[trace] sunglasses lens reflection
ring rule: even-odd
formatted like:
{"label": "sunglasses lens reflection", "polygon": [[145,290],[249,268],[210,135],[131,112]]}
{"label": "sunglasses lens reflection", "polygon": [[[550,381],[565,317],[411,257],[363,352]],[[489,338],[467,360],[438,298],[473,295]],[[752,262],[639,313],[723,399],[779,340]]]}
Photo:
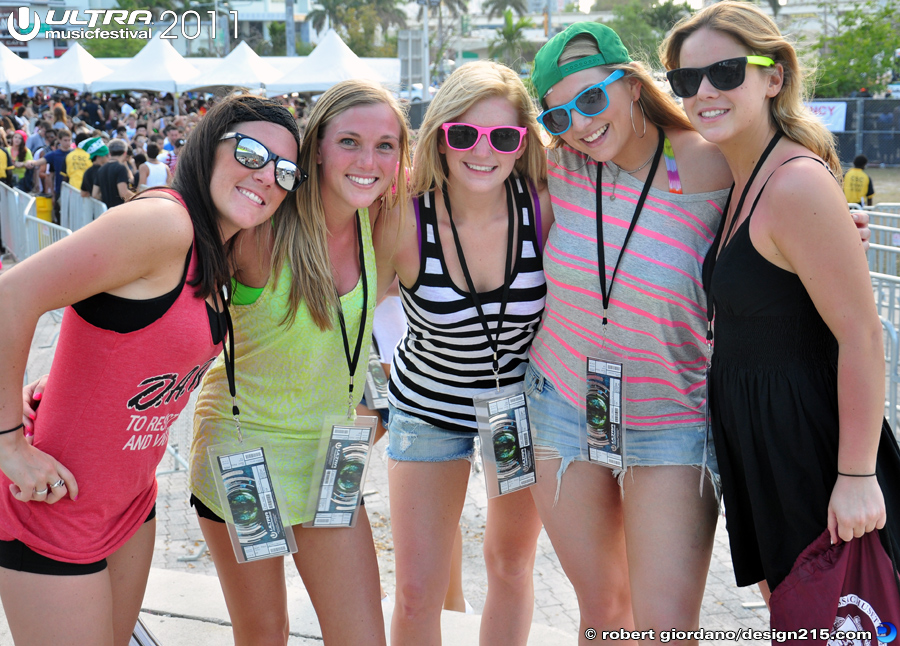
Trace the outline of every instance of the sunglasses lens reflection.
{"label": "sunglasses lens reflection", "polygon": [[280,187],[288,191],[293,190],[299,174],[297,167],[291,163],[280,159],[275,168],[276,176],[276,181]]}
{"label": "sunglasses lens reflection", "polygon": [[569,114],[567,110],[563,109],[556,109],[546,112],[543,116],[542,121],[547,130],[553,134],[558,134],[564,132],[569,126]]}
{"label": "sunglasses lens reflection", "polygon": [[511,128],[497,128],[491,132],[490,137],[491,142],[495,149],[501,152],[511,153],[518,149],[521,139],[520,132]]}
{"label": "sunglasses lens reflection", "polygon": [[238,142],[235,152],[235,156],[240,163],[249,168],[259,168],[265,163],[268,158],[268,150],[260,143],[252,139],[244,138]]}
{"label": "sunglasses lens reflection", "polygon": [[603,88],[590,88],[581,94],[576,101],[576,105],[581,111],[587,115],[592,116],[599,114],[605,110],[608,104],[607,96]]}
{"label": "sunglasses lens reflection", "polygon": [[683,68],[674,70],[668,74],[672,90],[678,97],[687,98],[695,96],[699,90],[705,73],[711,85],[721,91],[729,91],[738,87],[744,82],[747,58],[736,58],[716,62],[705,68]]}
{"label": "sunglasses lens reflection", "polygon": [[450,147],[459,150],[466,150],[473,147],[476,143],[478,134],[476,130],[470,126],[464,125],[454,125],[447,129],[447,142]]}

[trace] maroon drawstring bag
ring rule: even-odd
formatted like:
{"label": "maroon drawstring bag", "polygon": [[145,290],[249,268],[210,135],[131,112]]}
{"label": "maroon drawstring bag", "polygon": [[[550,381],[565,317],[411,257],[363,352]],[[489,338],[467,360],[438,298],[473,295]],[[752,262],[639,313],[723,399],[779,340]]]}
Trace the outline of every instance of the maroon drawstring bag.
{"label": "maroon drawstring bag", "polygon": [[[878,627],[885,621],[900,625],[900,585],[892,561],[883,548],[876,530],[858,538],[832,545],[827,530],[801,553],[788,576],[774,590],[770,599],[770,625],[773,630],[794,632],[777,641],[789,644],[859,644],[877,646]],[[846,633],[868,632],[872,637],[866,638]]]}

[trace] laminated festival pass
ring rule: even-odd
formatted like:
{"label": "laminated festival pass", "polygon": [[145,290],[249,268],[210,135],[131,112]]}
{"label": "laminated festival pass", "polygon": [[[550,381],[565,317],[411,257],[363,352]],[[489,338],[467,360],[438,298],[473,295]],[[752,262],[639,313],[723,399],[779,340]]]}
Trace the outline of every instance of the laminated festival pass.
{"label": "laminated festival pass", "polygon": [[473,398],[479,435],[483,449],[484,471],[488,497],[491,498],[521,490],[534,485],[536,481],[534,451],[531,439],[529,419],[525,401],[524,384],[516,383],[494,390]]}
{"label": "laminated festival pass", "polygon": [[601,464],[613,468],[622,468],[625,463],[625,429],[624,368],[622,363],[591,357],[586,358],[586,390],[584,406],[580,407],[584,412],[583,427],[589,461]]}
{"label": "laminated festival pass", "polygon": [[277,500],[283,499],[283,493],[273,479],[266,460],[264,447],[234,443],[216,445],[208,448],[209,458],[216,483],[221,508],[225,510],[225,519],[237,560],[242,563],[297,552],[297,547],[293,533],[281,514]]}
{"label": "laminated festival pass", "polygon": [[319,485],[311,488],[308,508],[316,510],[312,521],[304,523],[302,527],[321,528],[341,528],[354,527],[357,519],[377,422],[377,418],[372,416],[359,416],[354,419],[343,417],[327,419],[324,424],[316,468],[312,482]]}
{"label": "laminated festival pass", "polygon": [[369,356],[365,387],[365,398],[369,408],[373,410],[384,410],[388,409],[388,393],[389,381],[381,361],[380,355],[373,345]]}

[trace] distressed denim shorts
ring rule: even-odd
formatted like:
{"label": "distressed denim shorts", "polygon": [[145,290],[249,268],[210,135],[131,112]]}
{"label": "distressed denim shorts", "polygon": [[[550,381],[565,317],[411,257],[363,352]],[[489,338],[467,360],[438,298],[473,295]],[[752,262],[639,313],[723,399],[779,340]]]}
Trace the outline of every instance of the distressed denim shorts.
{"label": "distressed denim shorts", "polygon": [[[558,392],[554,384],[529,363],[525,375],[525,391],[529,415],[533,430],[536,461],[563,458],[558,475],[558,481],[573,460],[588,461],[582,445],[580,415],[576,406]],[[706,466],[716,490],[719,490],[718,466],[711,436],[707,442],[705,426],[672,428],[659,430],[626,430],[626,468],[613,470],[613,475],[619,478],[620,485],[627,468],[639,466],[694,466],[699,469],[704,465],[704,448],[706,452]]]}
{"label": "distressed denim shorts", "polygon": [[474,455],[477,431],[464,432],[445,430],[407,412],[396,408],[391,404],[389,408],[389,443],[386,453],[390,460],[414,462],[445,462],[463,459],[471,461]]}

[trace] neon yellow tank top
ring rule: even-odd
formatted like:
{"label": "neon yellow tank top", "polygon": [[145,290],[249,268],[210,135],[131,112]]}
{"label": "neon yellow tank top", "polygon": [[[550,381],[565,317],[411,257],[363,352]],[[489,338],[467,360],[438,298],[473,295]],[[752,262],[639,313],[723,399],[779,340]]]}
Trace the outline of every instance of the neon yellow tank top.
{"label": "neon yellow tank top", "polygon": [[[314,510],[306,510],[306,504],[323,422],[327,416],[346,414],[349,375],[340,326],[335,312],[332,329],[322,332],[313,321],[302,302],[294,324],[288,329],[281,322],[288,309],[291,272],[286,264],[276,286],[270,281],[254,304],[232,306],[236,360],[235,383],[244,441],[250,447],[256,439],[265,439],[274,450],[267,458],[285,493],[284,506],[292,526],[312,519]],[[217,515],[224,517],[210,472],[207,453],[208,446],[237,440],[223,358],[221,353],[205,376],[195,409],[190,475],[190,490]],[[361,353],[354,378],[354,405],[362,399],[375,308],[377,276],[368,210],[360,210],[365,269],[368,281],[368,309]],[[363,301],[362,280],[340,299],[352,353],[358,335]]]}

